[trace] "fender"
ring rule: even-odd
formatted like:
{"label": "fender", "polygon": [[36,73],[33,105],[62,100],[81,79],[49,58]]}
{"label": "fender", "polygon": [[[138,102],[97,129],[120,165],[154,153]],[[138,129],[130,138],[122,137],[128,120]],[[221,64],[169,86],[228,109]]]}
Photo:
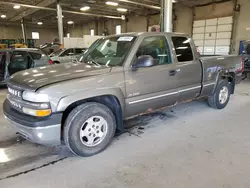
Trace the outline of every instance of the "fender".
{"label": "fender", "polygon": [[91,90],[75,93],[72,95],[67,96],[63,97],[60,99],[56,109],[56,112],[61,112],[65,111],[67,107],[74,103],[78,101],[84,100],[100,96],[108,95],[112,95],[116,97],[119,101],[121,106],[122,112],[124,112],[125,106],[125,99],[122,90],[119,88],[102,88],[104,89],[99,89]]}
{"label": "fender", "polygon": [[214,94],[217,87],[220,82],[220,79],[223,77],[227,78],[231,78],[233,83],[232,90],[232,94],[234,94],[235,84],[235,77],[230,74],[235,74],[235,72],[231,72],[229,68],[229,70],[227,69],[221,69],[223,70],[219,70],[217,75],[215,85],[212,93]]}

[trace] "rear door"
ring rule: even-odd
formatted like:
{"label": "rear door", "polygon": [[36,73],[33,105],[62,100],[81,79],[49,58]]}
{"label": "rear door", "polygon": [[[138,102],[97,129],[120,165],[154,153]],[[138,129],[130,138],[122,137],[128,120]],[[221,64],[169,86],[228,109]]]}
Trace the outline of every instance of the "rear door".
{"label": "rear door", "polygon": [[179,93],[178,100],[179,102],[196,98],[200,93],[201,89],[202,73],[202,68],[198,58],[196,58],[194,53],[193,53],[195,49],[193,49],[194,45],[191,38],[186,37],[182,36],[173,36],[172,39],[176,55],[176,58],[177,74],[176,74],[178,82],[177,81],[177,86]]}
{"label": "rear door", "polygon": [[177,79],[172,72],[176,69],[176,65],[173,63],[170,50],[166,37],[158,35],[154,36],[145,37],[139,40],[140,45],[136,50],[136,54],[132,63],[136,62],[137,58],[143,55],[150,55],[154,60],[154,64],[152,67],[148,67],[140,68],[135,71],[131,69],[125,71],[126,89],[126,104],[127,102],[126,116],[128,117],[135,114],[146,112],[147,110],[151,110],[158,109],[162,107],[174,104],[177,100],[178,92],[176,88],[176,83]]}

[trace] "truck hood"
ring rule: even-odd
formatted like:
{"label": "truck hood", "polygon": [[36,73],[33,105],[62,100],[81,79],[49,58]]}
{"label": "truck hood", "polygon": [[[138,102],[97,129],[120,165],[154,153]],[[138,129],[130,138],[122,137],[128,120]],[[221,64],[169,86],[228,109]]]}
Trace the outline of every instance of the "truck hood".
{"label": "truck hood", "polygon": [[27,70],[19,72],[11,76],[8,82],[8,84],[9,84],[22,89],[26,89],[34,91],[44,86],[64,81],[80,78],[92,76],[104,74],[110,72],[111,68],[109,67],[103,66],[99,66],[91,65],[83,63],[63,63],[65,64],[54,65],[32,69]]}

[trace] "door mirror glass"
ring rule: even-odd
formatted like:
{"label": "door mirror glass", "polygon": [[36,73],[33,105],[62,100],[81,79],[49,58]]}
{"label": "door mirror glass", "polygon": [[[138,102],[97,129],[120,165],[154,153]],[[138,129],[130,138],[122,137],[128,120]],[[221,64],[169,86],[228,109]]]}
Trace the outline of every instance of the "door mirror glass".
{"label": "door mirror glass", "polygon": [[148,55],[141,55],[143,56],[139,56],[136,61],[136,63],[131,67],[134,69],[140,68],[143,67],[149,67],[153,66],[154,62],[154,60],[152,56]]}

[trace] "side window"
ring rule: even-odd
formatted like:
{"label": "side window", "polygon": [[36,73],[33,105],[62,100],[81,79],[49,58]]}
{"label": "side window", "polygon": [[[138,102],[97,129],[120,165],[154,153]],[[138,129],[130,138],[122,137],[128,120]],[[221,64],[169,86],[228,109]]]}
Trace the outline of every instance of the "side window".
{"label": "side window", "polygon": [[72,55],[74,53],[73,50],[74,49],[68,49],[64,51],[61,55],[61,57]]}
{"label": "side window", "polygon": [[170,51],[166,38],[163,36],[155,36],[153,37],[148,37],[144,39],[140,45],[136,55],[137,59],[140,56],[146,55],[150,55],[154,60],[154,66],[159,65],[166,64],[170,64],[172,63],[171,58]]}
{"label": "side window", "polygon": [[40,60],[42,56],[42,54],[33,52],[29,52],[29,53],[33,60]]}
{"label": "side window", "polygon": [[84,50],[79,48],[76,48],[75,50],[75,54],[80,54],[84,52]]}
{"label": "side window", "polygon": [[32,60],[30,56],[25,52],[18,51],[14,51],[11,56],[9,66],[8,64],[8,69],[10,74],[14,74],[16,72],[24,70],[31,68],[32,64]]}
{"label": "side window", "polygon": [[185,37],[172,37],[172,39],[176,53],[176,54],[178,61],[178,62],[182,62],[191,61],[194,59],[193,54],[193,53],[190,43],[190,39],[189,39]]}

